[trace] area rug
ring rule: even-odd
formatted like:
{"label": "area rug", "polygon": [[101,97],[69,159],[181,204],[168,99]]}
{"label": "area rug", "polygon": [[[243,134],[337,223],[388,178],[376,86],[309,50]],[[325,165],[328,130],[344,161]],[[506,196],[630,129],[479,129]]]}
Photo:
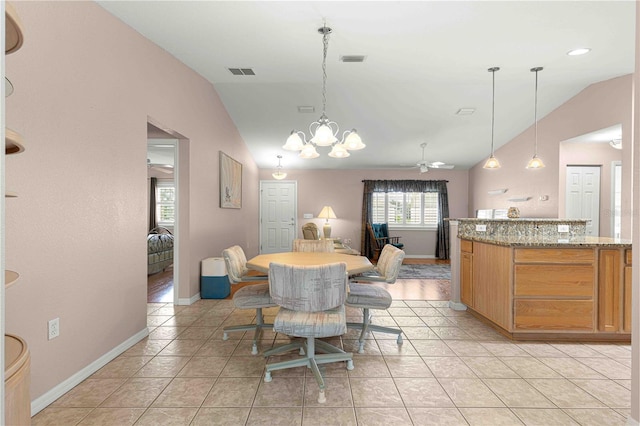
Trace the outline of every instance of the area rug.
{"label": "area rug", "polygon": [[403,264],[398,275],[398,279],[423,279],[446,280],[451,280],[451,272],[449,264]]}

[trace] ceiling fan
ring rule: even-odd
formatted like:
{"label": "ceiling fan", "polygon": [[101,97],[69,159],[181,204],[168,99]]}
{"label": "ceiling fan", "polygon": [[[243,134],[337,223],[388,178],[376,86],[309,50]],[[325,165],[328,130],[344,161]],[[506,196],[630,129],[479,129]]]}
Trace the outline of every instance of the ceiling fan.
{"label": "ceiling fan", "polygon": [[435,169],[452,169],[456,166],[438,161],[431,162],[426,160],[424,155],[425,151],[425,147],[427,146],[427,143],[421,143],[422,153],[422,158],[413,168],[419,168],[420,173],[424,173],[428,172],[430,168]]}
{"label": "ceiling fan", "polygon": [[147,166],[149,170],[151,170],[158,171],[163,173],[172,174],[174,166],[171,164],[166,164],[152,163],[151,159],[147,158]]}

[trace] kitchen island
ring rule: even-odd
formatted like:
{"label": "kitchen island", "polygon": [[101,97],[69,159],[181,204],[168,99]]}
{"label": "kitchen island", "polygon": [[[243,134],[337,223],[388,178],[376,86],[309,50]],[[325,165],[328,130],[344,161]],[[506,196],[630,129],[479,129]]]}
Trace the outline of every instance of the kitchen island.
{"label": "kitchen island", "polygon": [[545,339],[598,341],[603,340],[630,341],[631,331],[631,242],[626,240],[584,236],[585,221],[553,219],[457,219],[451,221],[458,237],[452,247],[452,300],[453,307],[458,309],[466,307],[476,316],[488,322],[509,337],[519,340]]}

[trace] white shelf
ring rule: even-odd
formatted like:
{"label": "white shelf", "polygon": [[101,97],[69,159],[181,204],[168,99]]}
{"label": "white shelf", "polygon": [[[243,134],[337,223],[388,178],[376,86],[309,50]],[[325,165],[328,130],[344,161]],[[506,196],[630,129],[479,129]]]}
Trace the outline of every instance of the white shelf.
{"label": "white shelf", "polygon": [[24,151],[25,150],[23,137],[18,133],[6,127],[5,132],[5,151],[6,155],[16,154]]}
{"label": "white shelf", "polygon": [[18,50],[22,45],[24,40],[23,33],[22,24],[15,10],[11,4],[5,1],[5,54],[9,54]]}
{"label": "white shelf", "polygon": [[9,270],[5,270],[5,288],[6,288],[14,284],[19,278],[19,273]]}

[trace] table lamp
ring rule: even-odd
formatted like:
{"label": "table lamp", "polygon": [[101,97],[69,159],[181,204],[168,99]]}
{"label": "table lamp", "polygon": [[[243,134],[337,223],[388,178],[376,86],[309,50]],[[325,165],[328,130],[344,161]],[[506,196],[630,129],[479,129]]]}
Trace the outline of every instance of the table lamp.
{"label": "table lamp", "polygon": [[333,210],[330,206],[324,206],[318,216],[318,218],[322,218],[327,219],[323,227],[323,232],[325,240],[326,239],[330,238],[331,232],[331,227],[329,223],[329,219],[336,219],[336,216]]}

